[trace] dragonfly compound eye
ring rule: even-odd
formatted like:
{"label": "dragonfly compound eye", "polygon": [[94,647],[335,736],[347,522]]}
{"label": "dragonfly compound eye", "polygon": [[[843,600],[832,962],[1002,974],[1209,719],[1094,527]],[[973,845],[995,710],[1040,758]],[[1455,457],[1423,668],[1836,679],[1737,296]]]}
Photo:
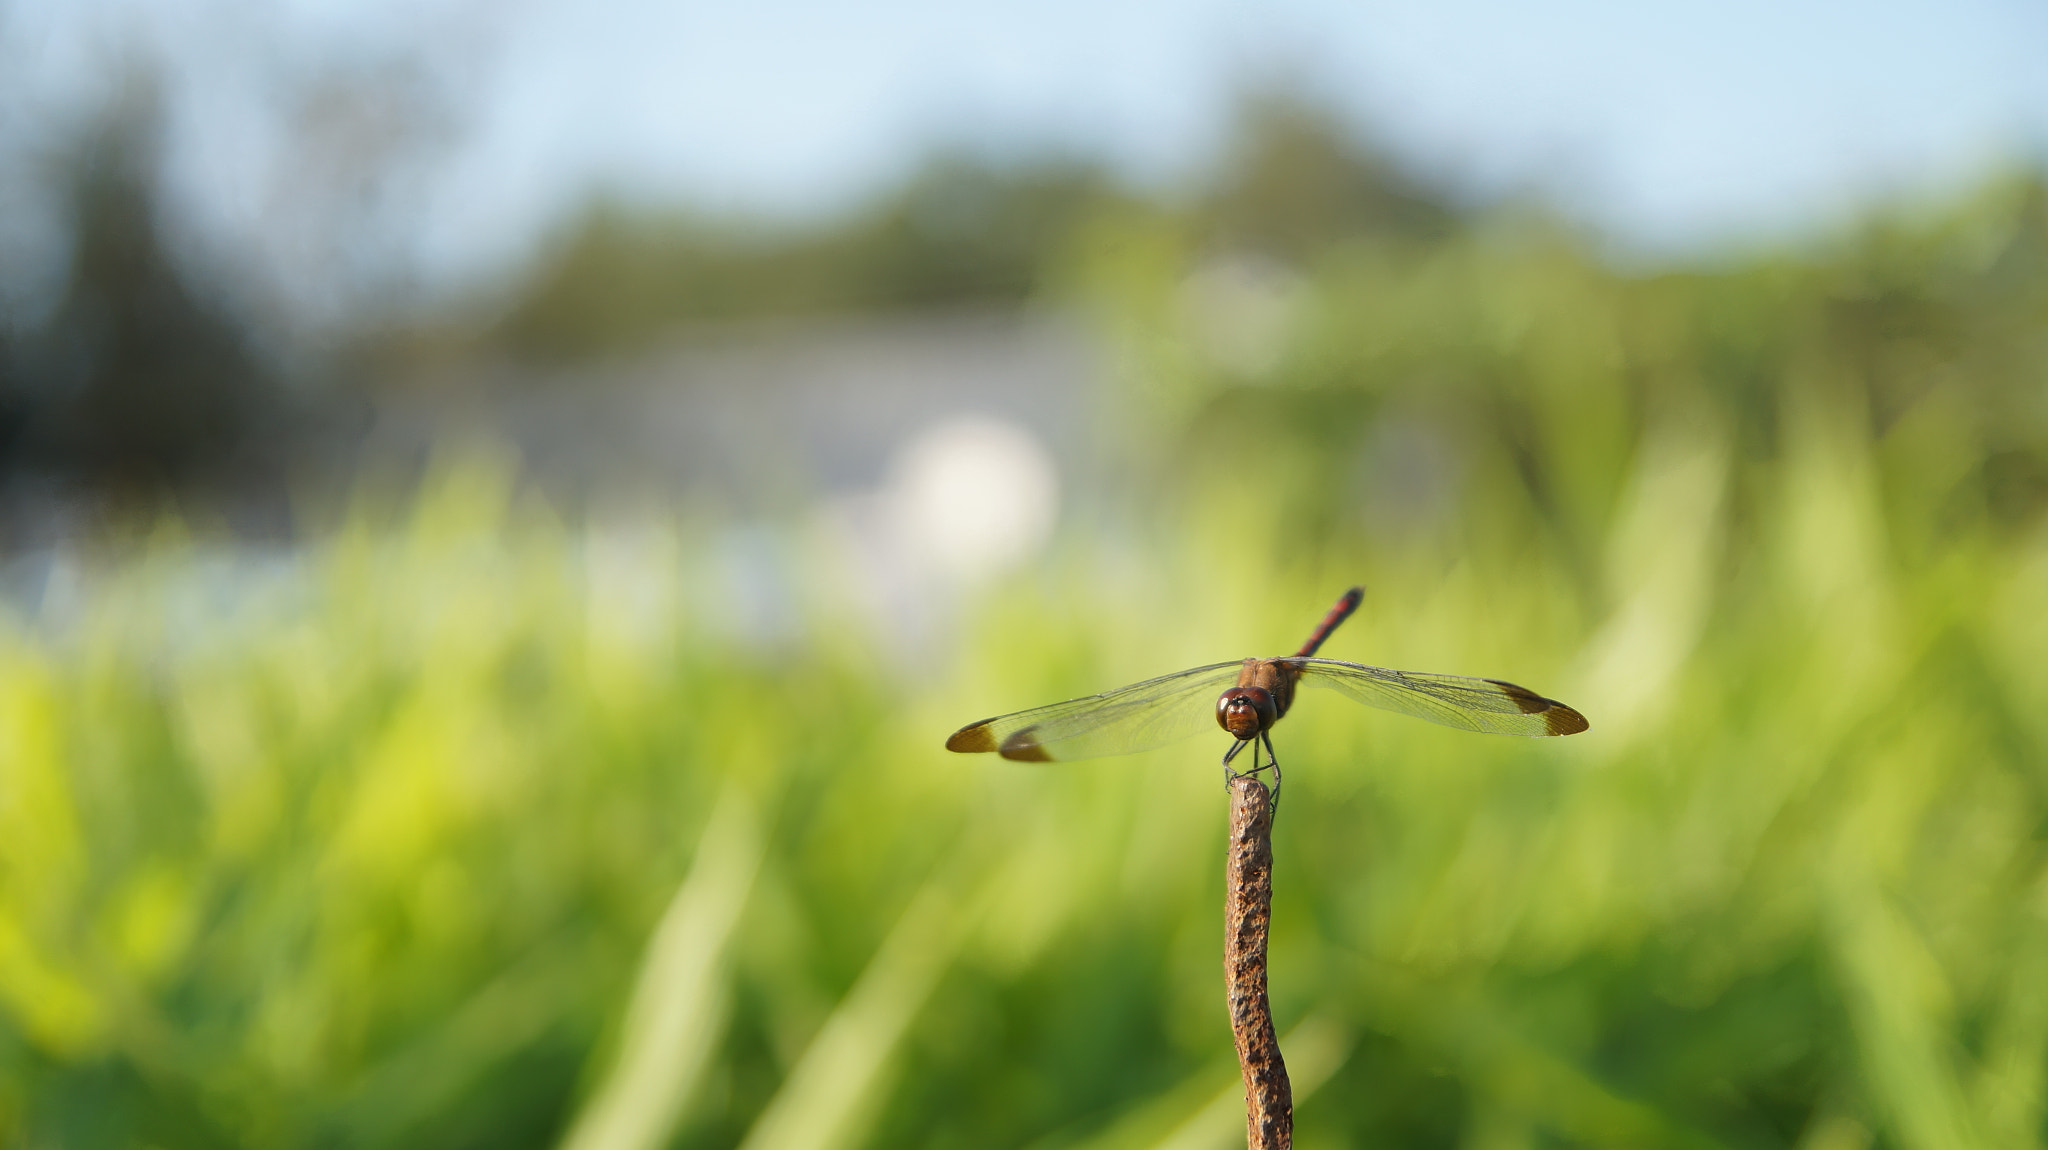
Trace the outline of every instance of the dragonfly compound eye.
{"label": "dragonfly compound eye", "polygon": [[1261,687],[1234,687],[1222,693],[1217,702],[1217,718],[1219,725],[1241,740],[1251,738],[1271,725],[1276,719],[1276,708],[1271,694]]}

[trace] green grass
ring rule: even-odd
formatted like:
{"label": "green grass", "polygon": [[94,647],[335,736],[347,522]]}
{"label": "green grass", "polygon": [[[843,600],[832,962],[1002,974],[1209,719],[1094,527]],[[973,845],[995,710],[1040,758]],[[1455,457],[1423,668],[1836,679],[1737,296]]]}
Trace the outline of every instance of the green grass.
{"label": "green grass", "polygon": [[[1147,1145],[1197,1116],[1234,1078],[1219,989],[1220,739],[1101,765],[1043,768],[948,756],[938,744],[959,721],[1221,656],[1288,649],[1352,567],[1337,556],[1299,570],[1260,564],[1265,547],[1199,548],[1121,570],[1079,545],[1034,579],[988,590],[961,649],[896,666],[809,585],[805,642],[766,652],[723,629],[704,539],[681,527],[627,544],[569,530],[510,499],[504,477],[475,464],[448,470],[403,525],[346,530],[286,572],[238,571],[177,540],[86,577],[75,622],[11,626],[0,652],[0,993],[5,999],[3,1124],[20,1145],[524,1145],[558,1141],[580,1109],[626,1111],[577,1145],[685,1145]],[[1331,651],[1392,664],[1515,676],[1582,706],[1595,729],[1556,743],[1467,737],[1308,694],[1278,740],[1293,772],[1278,837],[1274,994],[1284,1027],[1311,1027],[1322,1084],[1300,1102],[1304,1141],[1508,1145],[2026,1145],[2040,1128],[2045,1041],[2039,800],[2048,550],[2036,539],[1907,578],[1870,550],[1874,494],[1844,460],[1779,493],[1730,587],[1709,584],[1731,536],[1715,521],[1729,456],[1711,446],[1647,458],[1605,551],[1619,604],[1605,620],[1557,618],[1559,571],[1457,564],[1427,580],[1385,576]],[[220,578],[246,581],[246,593],[204,605]]]}

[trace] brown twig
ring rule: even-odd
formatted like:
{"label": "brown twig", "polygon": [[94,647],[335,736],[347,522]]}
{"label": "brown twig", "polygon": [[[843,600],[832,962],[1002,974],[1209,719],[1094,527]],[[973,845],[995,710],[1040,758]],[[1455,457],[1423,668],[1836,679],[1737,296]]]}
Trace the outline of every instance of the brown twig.
{"label": "brown twig", "polygon": [[1292,1150],[1292,1094],[1267,1001],[1267,944],[1272,886],[1271,832],[1273,809],[1268,788],[1249,776],[1232,780],[1229,853],[1227,864],[1225,967],[1229,1012],[1245,1088],[1248,1140],[1250,1150]]}

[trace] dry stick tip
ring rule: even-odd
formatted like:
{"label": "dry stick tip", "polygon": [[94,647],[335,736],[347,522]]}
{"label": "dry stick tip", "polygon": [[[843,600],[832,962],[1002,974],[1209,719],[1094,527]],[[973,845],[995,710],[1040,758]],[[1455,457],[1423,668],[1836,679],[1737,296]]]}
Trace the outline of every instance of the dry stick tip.
{"label": "dry stick tip", "polygon": [[1251,1150],[1291,1150],[1292,1124],[1291,1088],[1273,1025],[1267,995],[1267,950],[1272,884],[1271,826],[1274,811],[1269,790],[1259,780],[1245,775],[1231,781],[1230,836],[1227,866],[1225,966],[1229,1013],[1246,1092],[1248,1143]]}

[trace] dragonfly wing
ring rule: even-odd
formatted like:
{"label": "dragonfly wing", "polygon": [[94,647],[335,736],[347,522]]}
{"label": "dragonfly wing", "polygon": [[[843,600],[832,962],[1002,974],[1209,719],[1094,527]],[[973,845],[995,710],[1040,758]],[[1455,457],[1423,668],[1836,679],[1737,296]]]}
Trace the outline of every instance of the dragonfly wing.
{"label": "dragonfly wing", "polygon": [[1193,668],[1106,692],[992,718],[963,727],[947,740],[947,749],[965,753],[997,751],[1004,758],[1022,761],[1065,761],[1131,753],[1168,745],[1215,726],[1213,696],[1237,680],[1242,660]]}
{"label": "dragonfly wing", "polygon": [[1587,730],[1589,724],[1575,709],[1512,683],[1496,680],[1395,670],[1340,661],[1314,658],[1291,658],[1283,661],[1300,669],[1303,684],[1337,690],[1361,703],[1456,728],[1484,733],[1530,736],[1569,735]]}

